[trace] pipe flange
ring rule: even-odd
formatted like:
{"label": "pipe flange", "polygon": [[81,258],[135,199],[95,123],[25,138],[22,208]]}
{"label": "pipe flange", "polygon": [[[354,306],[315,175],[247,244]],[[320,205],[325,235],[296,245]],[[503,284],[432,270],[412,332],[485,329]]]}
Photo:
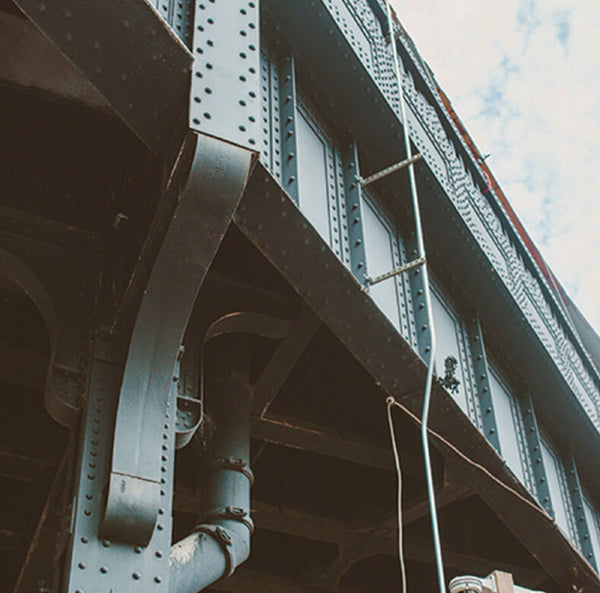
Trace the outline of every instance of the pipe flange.
{"label": "pipe flange", "polygon": [[193,531],[200,533],[205,533],[214,539],[220,545],[225,557],[225,568],[221,578],[227,578],[231,576],[235,570],[236,566],[235,558],[232,546],[233,541],[228,531],[224,527],[205,524],[200,524]]}
{"label": "pipe flange", "polygon": [[247,511],[239,507],[227,506],[226,507],[214,509],[207,512],[202,515],[202,521],[208,521],[218,519],[223,519],[236,521],[245,525],[251,534],[254,532],[254,524]]}
{"label": "pipe flange", "polygon": [[210,471],[215,472],[215,471],[226,470],[236,471],[244,475],[248,478],[251,488],[254,483],[254,475],[247,462],[240,458],[234,457],[214,459],[210,465]]}

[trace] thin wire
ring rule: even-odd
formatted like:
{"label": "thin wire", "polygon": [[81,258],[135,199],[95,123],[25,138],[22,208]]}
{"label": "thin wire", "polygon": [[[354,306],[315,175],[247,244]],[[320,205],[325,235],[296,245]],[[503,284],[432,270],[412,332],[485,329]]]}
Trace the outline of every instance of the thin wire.
{"label": "thin wire", "polygon": [[403,529],[402,506],[402,473],[399,454],[397,446],[392,414],[392,406],[396,403],[393,397],[386,398],[387,408],[387,416],[391,442],[397,477],[397,504],[398,526],[398,541],[399,561],[401,573],[402,585],[402,593],[407,593],[407,588],[406,571],[403,544]]}
{"label": "thin wire", "polygon": [[[496,483],[551,522],[555,523],[554,519],[546,513],[544,509],[529,500],[505,483],[492,473],[485,467],[473,460],[441,435],[432,429],[428,427],[428,432],[457,454],[465,461],[485,474]],[[392,405],[396,406],[410,416],[412,420],[421,425],[421,420],[406,407],[390,396],[386,400],[389,409]]]}

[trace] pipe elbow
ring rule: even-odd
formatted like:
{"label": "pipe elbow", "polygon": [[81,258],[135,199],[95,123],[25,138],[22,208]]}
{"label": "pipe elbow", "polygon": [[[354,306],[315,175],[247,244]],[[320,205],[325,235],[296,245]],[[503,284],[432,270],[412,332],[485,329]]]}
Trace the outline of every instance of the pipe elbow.
{"label": "pipe elbow", "polygon": [[245,522],[222,521],[212,524],[202,524],[195,528],[194,532],[172,546],[169,560],[170,572],[170,593],[196,593],[224,578],[231,576],[238,566],[247,560],[250,554],[251,527]]}

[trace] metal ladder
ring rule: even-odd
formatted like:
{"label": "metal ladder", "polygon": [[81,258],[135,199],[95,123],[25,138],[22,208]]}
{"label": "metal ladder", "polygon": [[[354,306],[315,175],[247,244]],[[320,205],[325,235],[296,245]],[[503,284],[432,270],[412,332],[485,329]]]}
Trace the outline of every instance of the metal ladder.
{"label": "metal ladder", "polygon": [[[408,168],[411,195],[415,224],[415,233],[417,245],[416,258],[409,262],[375,278],[367,278],[368,285],[373,285],[415,268],[422,267],[422,281],[431,340],[429,351],[425,353],[425,361],[427,365],[427,373],[425,382],[421,423],[421,439],[424,458],[428,497],[438,581],[439,593],[446,593],[445,579],[440,538],[432,468],[428,436],[428,423],[432,388],[435,371],[436,341],[426,251],[424,242],[414,164],[423,157],[419,154],[413,155],[408,130],[403,87],[390,4],[390,0],[385,0],[389,36],[393,58],[393,65],[398,87],[406,156],[404,160],[364,179],[358,179],[359,183],[364,186],[403,168]],[[406,586],[403,569],[403,590]]]}

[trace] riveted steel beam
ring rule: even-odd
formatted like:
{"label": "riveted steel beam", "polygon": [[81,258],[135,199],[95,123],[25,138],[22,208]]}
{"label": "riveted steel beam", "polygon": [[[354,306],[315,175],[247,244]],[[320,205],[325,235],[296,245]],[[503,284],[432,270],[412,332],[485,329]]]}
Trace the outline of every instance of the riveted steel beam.
{"label": "riveted steel beam", "polygon": [[468,335],[473,361],[475,377],[475,382],[481,415],[484,434],[498,452],[500,448],[496,419],[491,397],[490,374],[483,339],[483,335],[479,318],[473,317],[468,326]]}
{"label": "riveted steel beam", "polygon": [[598,570],[599,559],[595,558],[591,537],[591,530],[593,527],[588,524],[584,505],[583,492],[574,458],[571,453],[566,463],[567,485],[569,495],[573,508],[577,534],[581,551],[585,558]]}
{"label": "riveted steel beam", "polygon": [[526,393],[520,402],[523,414],[522,414],[530,457],[532,461],[532,469],[539,501],[548,513],[553,517],[553,510],[545,467],[541,450],[540,432],[538,426],[533,404],[533,400],[530,394]]}
{"label": "riveted steel beam", "polygon": [[[235,222],[282,274],[299,294],[371,375],[384,392],[408,403],[413,413],[420,415],[422,405],[420,391],[425,375],[424,363],[398,333],[335,255],[329,251],[316,233],[306,228],[305,219],[288,197],[268,176],[255,175],[235,216]],[[436,384],[433,388],[431,415],[432,428],[440,432],[473,459],[484,465],[517,492],[517,496],[462,460],[459,465],[470,487],[477,492],[534,555],[553,578],[568,585],[574,584],[568,568],[577,565],[579,571],[578,582],[594,588],[600,586],[600,580],[549,519],[541,508],[534,510],[524,499],[536,506],[536,502],[524,486],[518,484],[490,443],[473,425],[442,386]],[[456,458],[455,454],[438,443],[439,448],[446,457]],[[419,396],[403,398],[403,394],[417,392]]]}
{"label": "riveted steel beam", "polygon": [[160,438],[169,391],[178,354],[197,294],[230,222],[246,183],[254,158],[251,152],[223,141],[200,135],[198,139],[191,171],[153,267],[137,316],[128,352],[118,404],[106,509],[101,531],[112,538],[140,545],[147,544],[155,528],[160,496],[161,463]]}
{"label": "riveted steel beam", "polygon": [[[174,466],[175,426],[173,415],[176,394],[173,382],[170,387],[161,420],[161,431],[154,435],[158,449],[159,478],[157,521],[145,547],[123,544],[114,540],[110,534],[101,532],[104,515],[104,498],[112,477],[110,456],[115,417],[119,403],[119,389],[122,373],[122,363],[126,344],[105,336],[96,336],[85,409],[82,415],[82,427],[77,462],[74,469],[75,486],[70,521],[70,535],[66,561],[64,593],[93,591],[100,587],[106,591],[125,589],[133,593],[151,591],[162,593],[168,592],[169,572],[168,556],[171,542],[172,516],[171,510]],[[123,521],[136,520],[134,505],[122,517]],[[122,495],[130,494],[127,482]]]}
{"label": "riveted steel beam", "polygon": [[188,104],[189,77],[192,56],[173,31],[147,2],[140,0],[128,0],[107,4],[84,0],[66,0],[59,3],[34,0],[18,0],[16,4],[45,36],[74,64],[109,103],[119,116],[152,151],[160,155],[165,153]]}
{"label": "riveted steel beam", "polygon": [[357,141],[353,138],[344,148],[343,156],[344,180],[344,191],[346,203],[346,209],[348,228],[348,242],[352,272],[361,284],[366,285],[367,275],[365,243],[363,226],[361,185],[358,181],[360,170]]}
{"label": "riveted steel beam", "polygon": [[259,24],[260,20],[259,1],[237,0],[227,0],[227,2],[197,2],[194,19],[193,52],[195,58],[191,86],[191,99],[189,113],[189,127],[197,132],[221,138],[250,150],[258,150],[260,134],[259,114],[260,91]]}
{"label": "riveted steel beam", "polygon": [[298,160],[297,119],[297,106],[298,98],[296,86],[295,61],[293,54],[289,53],[282,61],[280,68],[279,110],[280,114],[281,151],[282,162],[281,163],[283,188],[298,205],[299,201]]}

